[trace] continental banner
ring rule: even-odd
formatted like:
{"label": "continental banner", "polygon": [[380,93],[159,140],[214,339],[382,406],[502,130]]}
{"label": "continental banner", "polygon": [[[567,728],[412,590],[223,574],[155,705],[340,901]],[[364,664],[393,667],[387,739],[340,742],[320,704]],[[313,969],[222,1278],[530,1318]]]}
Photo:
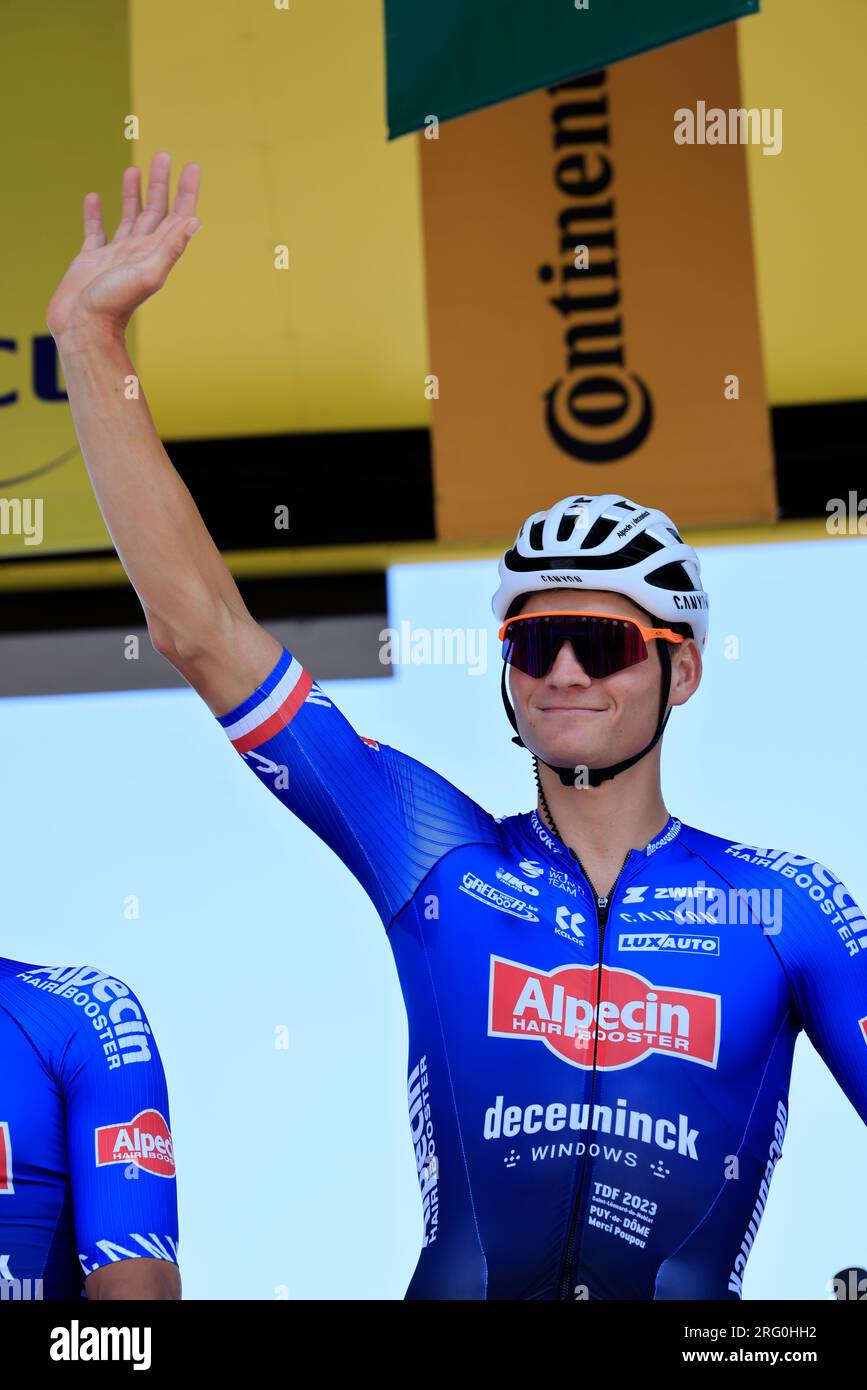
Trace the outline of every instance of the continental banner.
{"label": "continental banner", "polygon": [[440,539],[484,542],[509,536],[523,516],[572,491],[616,491],[670,511],[681,526],[775,520],[775,485],[759,337],[744,152],[740,143],[707,142],[714,112],[738,111],[740,96],[734,26],[727,26],[448,123],[432,138],[420,137],[426,254],[437,530]]}

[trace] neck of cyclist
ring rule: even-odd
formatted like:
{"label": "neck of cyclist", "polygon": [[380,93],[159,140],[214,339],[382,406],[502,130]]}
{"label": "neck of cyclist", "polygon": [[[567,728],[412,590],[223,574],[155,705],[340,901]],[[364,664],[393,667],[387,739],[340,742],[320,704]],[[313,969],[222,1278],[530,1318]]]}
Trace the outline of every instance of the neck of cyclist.
{"label": "neck of cyclist", "polygon": [[[576,853],[598,893],[606,893],[616,877],[630,849],[642,849],[656,837],[666,824],[669,814],[662,796],[660,770],[661,740],[644,758],[596,788],[576,783],[575,787],[563,786],[558,774],[539,761],[537,765],[545,798],[563,842]],[[541,823],[551,829],[540,799],[537,810]]]}

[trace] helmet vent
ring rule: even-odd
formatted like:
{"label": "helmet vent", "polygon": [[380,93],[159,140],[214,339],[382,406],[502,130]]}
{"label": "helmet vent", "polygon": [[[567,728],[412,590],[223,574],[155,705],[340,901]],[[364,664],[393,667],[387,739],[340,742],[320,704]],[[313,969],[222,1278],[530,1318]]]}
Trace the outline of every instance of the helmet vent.
{"label": "helmet vent", "polygon": [[649,533],[645,531],[629,540],[619,553],[624,564],[634,564],[663,549],[663,544]]}
{"label": "helmet vent", "polygon": [[677,561],[663,566],[646,575],[646,581],[653,586],[671,591],[690,591],[695,587],[683,565]]}
{"label": "helmet vent", "polygon": [[581,549],[593,549],[601,545],[616,528],[619,523],[618,520],[600,516],[593,524],[581,543]]}
{"label": "helmet vent", "polygon": [[529,545],[532,550],[541,550],[543,537],[544,520],[540,520],[533,523],[530,529],[529,536]]}

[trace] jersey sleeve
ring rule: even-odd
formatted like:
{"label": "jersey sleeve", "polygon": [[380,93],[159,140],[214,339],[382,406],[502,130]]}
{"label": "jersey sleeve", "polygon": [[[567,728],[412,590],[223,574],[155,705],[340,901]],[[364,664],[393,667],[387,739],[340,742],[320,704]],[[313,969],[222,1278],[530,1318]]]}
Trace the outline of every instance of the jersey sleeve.
{"label": "jersey sleeve", "polygon": [[358,734],[297,659],[285,649],[272,672],[244,703],[218,719],[231,741],[262,783],[339,856],[370,896],[386,927],[414,892],[435,862],[455,846],[472,840],[488,842],[496,838],[493,818],[443,777],[407,755]]}
{"label": "jersey sleeve", "polygon": [[67,1147],[77,1248],[85,1277],[101,1266],[127,1259],[149,1257],[178,1263],[178,1225],[175,1169],[166,1081],[162,1062],[146,1013],[132,991],[121,980],[93,971],[100,977],[89,987],[95,1009],[82,1017],[63,1054],[60,1081],[66,1109]]}
{"label": "jersey sleeve", "polygon": [[823,865],[799,856],[796,862],[805,878],[813,881],[813,896],[799,897],[805,889],[792,885],[782,911],[793,914],[788,930],[785,919],[777,940],[792,982],[803,1029],[863,1121],[867,1124],[867,919],[841,880]]}

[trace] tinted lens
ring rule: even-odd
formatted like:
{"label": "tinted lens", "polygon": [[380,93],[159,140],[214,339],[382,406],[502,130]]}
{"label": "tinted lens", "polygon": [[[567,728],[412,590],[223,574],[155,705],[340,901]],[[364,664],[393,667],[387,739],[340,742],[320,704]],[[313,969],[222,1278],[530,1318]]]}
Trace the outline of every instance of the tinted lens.
{"label": "tinted lens", "polygon": [[502,650],[503,660],[537,680],[548,673],[564,641],[570,640],[576,657],[591,678],[601,678],[646,659],[647,648],[640,630],[630,621],[577,614],[533,617],[515,621],[507,628]]}

